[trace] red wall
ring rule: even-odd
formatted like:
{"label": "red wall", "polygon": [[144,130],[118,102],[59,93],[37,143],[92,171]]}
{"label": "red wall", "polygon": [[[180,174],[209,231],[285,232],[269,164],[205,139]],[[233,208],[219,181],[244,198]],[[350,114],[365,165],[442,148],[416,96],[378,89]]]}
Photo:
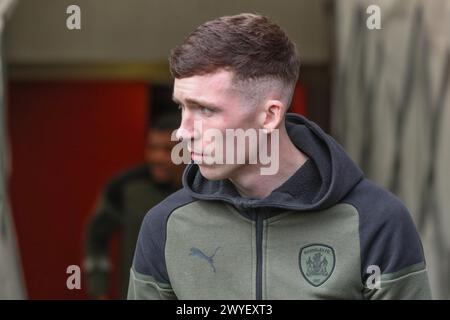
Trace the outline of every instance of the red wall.
{"label": "red wall", "polygon": [[148,101],[147,86],[142,83],[92,82],[24,83],[10,83],[9,89],[8,118],[12,157],[12,176],[10,182],[10,195],[29,299],[71,299],[86,298],[83,282],[82,290],[67,290],[66,285],[66,267],[72,264],[82,265],[83,244],[85,225],[100,190],[109,177],[123,169],[143,161],[143,150]]}
{"label": "red wall", "polygon": [[293,96],[291,105],[291,109],[289,112],[297,113],[302,115],[307,116],[307,96],[305,87],[301,84],[298,84],[295,88],[295,90]]}

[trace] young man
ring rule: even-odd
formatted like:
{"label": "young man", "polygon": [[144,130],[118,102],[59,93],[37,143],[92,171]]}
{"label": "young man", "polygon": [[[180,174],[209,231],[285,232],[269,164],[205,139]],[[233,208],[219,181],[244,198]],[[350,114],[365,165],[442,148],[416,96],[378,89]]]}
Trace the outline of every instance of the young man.
{"label": "young man", "polygon": [[[363,174],[336,142],[316,125],[301,116],[286,114],[298,76],[299,63],[294,45],[280,28],[264,17],[250,14],[241,14],[236,16],[222,17],[201,25],[170,53],[170,68],[175,79],[173,96],[182,111],[182,122],[176,136],[188,144],[193,162],[185,169],[182,189],[167,198],[147,214],[141,227],[131,272],[128,295],[130,299],[423,299],[431,298],[421,242],[407,209],[396,197],[364,178]],[[245,161],[208,161],[219,153],[229,154],[243,145],[213,144],[207,130],[215,130],[224,134],[230,129],[257,130],[269,141],[270,152],[279,161],[274,172],[262,175],[263,161],[250,161],[251,156],[266,148],[260,143],[245,143]]]}

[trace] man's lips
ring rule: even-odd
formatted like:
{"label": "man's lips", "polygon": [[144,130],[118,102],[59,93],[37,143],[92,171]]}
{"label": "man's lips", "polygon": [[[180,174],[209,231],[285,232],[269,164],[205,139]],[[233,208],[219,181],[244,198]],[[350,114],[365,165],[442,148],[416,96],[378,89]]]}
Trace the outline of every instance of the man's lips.
{"label": "man's lips", "polygon": [[189,151],[191,155],[194,155],[201,156],[205,154],[201,151],[199,152],[197,152],[193,150],[190,150],[188,147],[188,151]]}
{"label": "man's lips", "polygon": [[201,153],[199,153],[191,152],[191,158],[195,160],[196,159],[201,159],[203,158],[203,154]]}

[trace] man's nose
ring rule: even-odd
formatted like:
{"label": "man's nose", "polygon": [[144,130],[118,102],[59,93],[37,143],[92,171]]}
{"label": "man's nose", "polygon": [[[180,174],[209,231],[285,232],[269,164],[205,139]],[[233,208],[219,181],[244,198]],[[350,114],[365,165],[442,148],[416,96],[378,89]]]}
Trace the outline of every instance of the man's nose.
{"label": "man's nose", "polygon": [[176,138],[180,141],[191,141],[195,139],[197,135],[195,131],[194,121],[192,116],[189,115],[187,111],[185,111],[182,116],[181,124],[176,133]]}

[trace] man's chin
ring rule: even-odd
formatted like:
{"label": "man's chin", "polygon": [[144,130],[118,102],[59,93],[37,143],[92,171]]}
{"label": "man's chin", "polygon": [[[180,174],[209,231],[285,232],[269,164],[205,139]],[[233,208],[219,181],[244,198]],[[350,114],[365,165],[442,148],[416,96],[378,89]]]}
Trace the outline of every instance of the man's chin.
{"label": "man's chin", "polygon": [[214,165],[198,164],[199,169],[202,176],[209,180],[213,181],[227,179],[230,175],[228,171],[224,165],[218,165],[216,164]]}

